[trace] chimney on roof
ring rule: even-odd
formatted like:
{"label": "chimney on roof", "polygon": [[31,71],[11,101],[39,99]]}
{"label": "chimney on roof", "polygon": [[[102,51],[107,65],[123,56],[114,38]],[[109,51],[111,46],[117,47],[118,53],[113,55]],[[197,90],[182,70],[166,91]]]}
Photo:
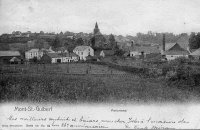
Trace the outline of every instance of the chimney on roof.
{"label": "chimney on roof", "polygon": [[163,51],[165,51],[165,34],[163,34]]}

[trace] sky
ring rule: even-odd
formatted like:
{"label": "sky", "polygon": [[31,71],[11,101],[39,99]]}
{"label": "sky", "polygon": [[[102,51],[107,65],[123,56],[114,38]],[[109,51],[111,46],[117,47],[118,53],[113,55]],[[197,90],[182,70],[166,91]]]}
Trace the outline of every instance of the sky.
{"label": "sky", "polygon": [[172,32],[176,34],[183,33],[200,32],[200,0],[0,0],[0,34],[5,33],[10,33],[13,31],[26,31],[37,32],[41,31],[48,32],[64,32],[66,31],[92,33],[94,27],[97,20],[101,33],[105,34],[128,35],[134,35],[139,32],[145,33],[150,30],[154,32]]}

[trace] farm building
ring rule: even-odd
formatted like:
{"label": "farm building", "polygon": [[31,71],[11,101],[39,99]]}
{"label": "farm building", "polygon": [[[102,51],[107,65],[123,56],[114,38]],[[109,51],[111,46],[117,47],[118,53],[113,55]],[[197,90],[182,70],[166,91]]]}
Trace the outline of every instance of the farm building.
{"label": "farm building", "polygon": [[94,50],[89,46],[78,46],[72,51],[79,56],[80,60],[86,60],[86,57],[90,55],[90,56],[94,56]]}
{"label": "farm building", "polygon": [[145,58],[150,56],[151,55],[160,54],[160,52],[159,47],[155,46],[134,46],[130,51],[130,56],[132,57],[141,58]]}
{"label": "farm building", "polygon": [[166,59],[169,60],[173,60],[179,57],[184,57],[188,58],[189,52],[181,47],[178,43],[166,43],[165,48],[164,52],[163,50],[163,55],[165,55]]}
{"label": "farm building", "polygon": [[41,62],[46,63],[62,63],[71,62],[75,62],[79,60],[79,59],[78,55],[77,55],[73,53],[65,53],[61,54],[55,53],[47,53],[43,55],[41,59]]}
{"label": "farm building", "polygon": [[0,63],[7,64],[11,63],[15,63],[16,64],[21,63],[21,61],[22,59],[20,54],[19,51],[0,51]]}
{"label": "farm building", "polygon": [[112,50],[102,50],[100,53],[101,58],[102,57],[113,56],[114,55],[114,51]]}

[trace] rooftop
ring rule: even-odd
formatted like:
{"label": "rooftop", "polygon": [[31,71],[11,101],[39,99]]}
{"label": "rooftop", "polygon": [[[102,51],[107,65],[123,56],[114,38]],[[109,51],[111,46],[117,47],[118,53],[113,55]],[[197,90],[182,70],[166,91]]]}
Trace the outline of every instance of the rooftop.
{"label": "rooftop", "polygon": [[147,53],[160,53],[159,47],[155,46],[135,46],[129,50],[131,51],[135,51]]}
{"label": "rooftop", "polygon": [[196,50],[189,55],[200,55],[200,48]]}
{"label": "rooftop", "polygon": [[105,55],[108,56],[114,55],[114,51],[112,50],[102,50]]}
{"label": "rooftop", "polygon": [[20,52],[18,51],[0,51],[0,56],[20,56]]}
{"label": "rooftop", "polygon": [[73,57],[77,56],[77,57],[79,56],[74,53],[64,53],[60,54],[56,53],[46,53],[49,57],[54,58],[68,57]]}
{"label": "rooftop", "polygon": [[75,47],[74,51],[83,51],[89,48],[92,48],[89,46],[78,46],[76,47]]}

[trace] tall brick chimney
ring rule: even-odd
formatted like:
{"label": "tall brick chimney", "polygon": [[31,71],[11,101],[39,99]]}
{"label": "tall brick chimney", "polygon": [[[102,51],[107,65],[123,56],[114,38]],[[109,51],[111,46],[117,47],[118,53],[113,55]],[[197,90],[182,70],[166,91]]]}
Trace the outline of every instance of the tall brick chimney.
{"label": "tall brick chimney", "polygon": [[163,51],[165,51],[165,34],[163,34]]}

